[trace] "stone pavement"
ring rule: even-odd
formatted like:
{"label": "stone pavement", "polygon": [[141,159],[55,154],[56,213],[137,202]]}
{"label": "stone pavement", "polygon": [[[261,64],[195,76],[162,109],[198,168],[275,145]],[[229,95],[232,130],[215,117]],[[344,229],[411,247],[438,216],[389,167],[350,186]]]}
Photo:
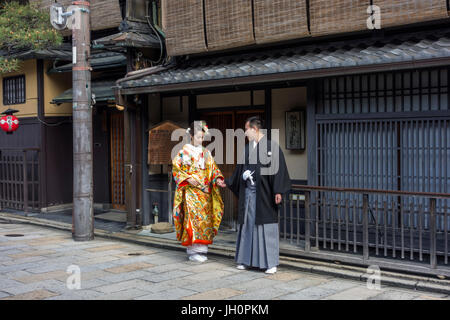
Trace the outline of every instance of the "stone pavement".
{"label": "stone pavement", "polygon": [[[184,252],[146,246],[99,238],[89,242],[73,242],[70,232],[51,229],[35,225],[0,222],[0,299],[44,299],[48,300],[77,299],[130,299],[199,300],[210,299],[225,300],[316,299],[405,299],[409,300],[426,299],[450,299],[448,295],[394,288],[381,284],[380,290],[368,289],[366,283],[297,271],[282,266],[275,275],[267,275],[258,270],[241,271],[236,269],[232,259],[210,255],[208,261],[202,264],[188,261]],[[77,274],[68,272],[68,267],[80,269],[81,289],[69,289],[68,285],[72,284]]]}

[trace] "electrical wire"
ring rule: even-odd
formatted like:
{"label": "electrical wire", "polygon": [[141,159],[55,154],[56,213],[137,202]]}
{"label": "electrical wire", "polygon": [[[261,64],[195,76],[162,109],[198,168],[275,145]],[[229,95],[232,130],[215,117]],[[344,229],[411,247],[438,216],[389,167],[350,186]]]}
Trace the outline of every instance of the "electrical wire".
{"label": "electrical wire", "polygon": [[162,61],[163,55],[163,45],[162,41],[161,36],[157,30],[155,29],[150,21],[149,10],[149,1],[146,1],[146,6],[147,6],[146,10],[146,14],[145,16],[147,20],[148,24],[153,31],[157,36],[160,44],[160,56],[158,60],[159,61],[153,62],[156,64],[160,63]]}
{"label": "electrical wire", "polygon": [[56,123],[48,123],[40,119],[39,115],[37,113],[37,117],[38,121],[47,126],[51,127],[55,127],[60,125],[64,123],[70,123],[73,121],[67,121],[67,120]]}

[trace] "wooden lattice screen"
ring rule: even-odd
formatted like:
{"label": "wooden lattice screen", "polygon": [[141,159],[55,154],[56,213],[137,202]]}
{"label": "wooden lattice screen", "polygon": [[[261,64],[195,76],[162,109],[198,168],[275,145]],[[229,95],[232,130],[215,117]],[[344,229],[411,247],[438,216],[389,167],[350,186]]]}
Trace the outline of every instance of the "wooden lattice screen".
{"label": "wooden lattice screen", "polygon": [[379,6],[381,13],[381,26],[382,28],[390,26],[401,25],[417,22],[439,19],[446,18],[448,17],[447,6],[447,0],[398,0],[394,1],[390,0],[373,0],[373,4]]}
{"label": "wooden lattice screen", "polygon": [[111,161],[111,196],[112,208],[120,210],[125,210],[125,180],[124,145],[124,121],[123,114],[119,113],[115,113],[111,115],[110,131]]}
{"label": "wooden lattice screen", "polygon": [[315,36],[363,30],[367,30],[367,21],[368,15],[367,10],[370,4],[370,0],[337,0],[333,1],[325,0],[310,0],[310,24],[311,34]]}
{"label": "wooden lattice screen", "polygon": [[255,39],[257,43],[265,43],[305,37],[309,35],[307,16],[307,9],[306,0],[275,0],[271,1],[263,0],[253,0],[254,8],[254,19]]}
{"label": "wooden lattice screen", "polygon": [[253,34],[252,9],[252,0],[204,0],[205,4],[206,28],[208,49],[217,50],[254,44],[255,42]]}
{"label": "wooden lattice screen", "polygon": [[204,15],[203,0],[165,0],[163,3],[163,21],[165,22],[163,25],[166,36],[166,43],[167,51],[169,56],[175,56],[185,54],[199,53],[207,51],[205,39],[204,24]]}

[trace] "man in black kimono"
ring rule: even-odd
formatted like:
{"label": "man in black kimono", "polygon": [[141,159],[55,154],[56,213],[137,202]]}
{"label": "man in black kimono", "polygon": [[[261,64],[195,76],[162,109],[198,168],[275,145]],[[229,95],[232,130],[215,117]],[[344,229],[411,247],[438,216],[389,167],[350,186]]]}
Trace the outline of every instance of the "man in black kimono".
{"label": "man in black kimono", "polygon": [[279,262],[279,241],[278,208],[282,201],[283,197],[291,188],[291,182],[283,154],[277,143],[268,139],[262,132],[262,121],[257,117],[250,117],[245,124],[245,133],[249,140],[244,152],[244,159],[238,163],[231,178],[226,179],[226,184],[239,199],[238,214],[238,234],[236,246],[236,258],[237,268],[242,270],[248,267],[255,267],[266,270],[268,274],[276,273]]}

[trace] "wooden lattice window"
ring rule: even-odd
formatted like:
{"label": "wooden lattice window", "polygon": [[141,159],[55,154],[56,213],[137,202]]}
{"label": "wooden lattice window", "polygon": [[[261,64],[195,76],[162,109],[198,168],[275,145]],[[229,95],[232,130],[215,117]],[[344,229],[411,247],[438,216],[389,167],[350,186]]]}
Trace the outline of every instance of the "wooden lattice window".
{"label": "wooden lattice window", "polygon": [[25,80],[25,75],[18,75],[20,76],[9,77],[3,78],[3,104],[6,105],[20,104],[25,103],[26,99]]}

